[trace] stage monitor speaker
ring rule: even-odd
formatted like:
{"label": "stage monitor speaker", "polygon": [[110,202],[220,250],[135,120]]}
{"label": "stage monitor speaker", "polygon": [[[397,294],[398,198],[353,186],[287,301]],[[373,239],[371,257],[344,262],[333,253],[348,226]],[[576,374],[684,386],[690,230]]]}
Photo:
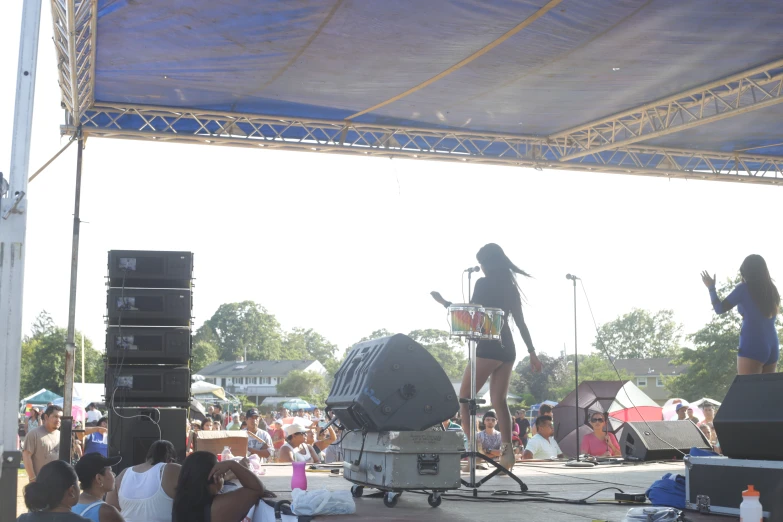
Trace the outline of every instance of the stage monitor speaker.
{"label": "stage monitor speaker", "polygon": [[422,431],[453,416],[458,409],[457,397],[449,378],[435,359],[421,345],[405,335],[399,334],[357,344],[349,352],[346,359],[337,372],[326,404],[331,408],[347,430],[365,430],[373,432],[397,430],[402,431]]}
{"label": "stage monitor speaker", "polygon": [[688,454],[693,447],[705,450],[711,450],[709,443],[701,431],[692,421],[664,421],[630,422],[625,424],[619,441],[623,457],[630,460],[644,461],[682,459],[683,453]]}
{"label": "stage monitor speaker", "polygon": [[187,435],[186,430],[187,408],[115,408],[109,410],[108,420],[109,452],[111,456],[119,455],[123,457],[114,472],[118,473],[128,467],[143,463],[150,447],[156,440],[166,440],[174,444],[179,464],[184,461],[186,454],[186,445]]}
{"label": "stage monitor speaker", "polygon": [[105,377],[106,393],[106,400],[109,407],[116,406],[188,406],[190,397],[190,371],[188,367],[126,365],[121,366],[107,365]]}
{"label": "stage monitor speaker", "polygon": [[783,460],[783,447],[780,443],[780,438],[783,431],[783,404],[775,399],[783,396],[783,373],[772,373],[752,375],[737,375],[734,380],[717,412],[713,422],[722,452],[725,456],[736,459],[767,460]]}
{"label": "stage monitor speaker", "polygon": [[180,364],[187,365],[191,357],[191,330],[187,327],[145,327],[123,326],[108,326],[106,340],[106,358],[113,363],[121,362],[125,364]]}
{"label": "stage monitor speaker", "polygon": [[108,252],[108,270],[109,286],[126,287],[165,288],[190,288],[191,284],[193,268],[193,252],[166,251],[113,250]]}
{"label": "stage monitor speaker", "polygon": [[113,287],[108,289],[107,296],[108,324],[126,326],[136,325],[145,326],[190,326],[192,306],[190,289],[163,289],[119,288]]}

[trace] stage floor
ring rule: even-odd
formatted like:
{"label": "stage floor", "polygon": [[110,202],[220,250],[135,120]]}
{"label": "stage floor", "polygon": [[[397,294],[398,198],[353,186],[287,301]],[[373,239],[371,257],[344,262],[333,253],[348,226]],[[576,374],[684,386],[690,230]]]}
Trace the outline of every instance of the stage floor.
{"label": "stage floor", "polygon": [[[426,496],[408,492],[403,494],[394,508],[385,507],[381,498],[367,497],[377,491],[366,487],[363,498],[357,500],[357,511],[356,515],[323,517],[327,522],[356,521],[412,521],[416,520],[466,522],[491,519],[504,520],[524,514],[525,518],[555,522],[599,520],[617,522],[621,521],[631,506],[615,504],[581,505],[538,502],[486,502],[450,500],[447,496],[438,508],[430,508]],[[584,468],[568,468],[560,463],[542,463],[518,465],[513,470],[528,486],[530,491],[573,500],[584,498],[605,487],[617,487],[629,493],[644,493],[652,483],[667,472],[685,474],[684,465],[680,462]],[[268,465],[264,483],[282,498],[290,498],[290,467],[286,465]],[[325,473],[307,472],[308,488],[313,489],[350,489],[350,483],[341,477],[332,477]],[[480,496],[490,496],[495,490],[514,490],[515,483],[506,477],[495,477],[478,490]],[[689,521],[738,520],[732,517],[700,515],[694,512],[686,512]],[[17,515],[26,512],[21,496],[22,487],[28,482],[23,472],[19,477],[19,493]],[[612,500],[615,492],[608,490],[594,496],[591,500]],[[486,475],[488,471],[476,471],[479,477]],[[462,490],[454,493],[469,495],[470,491]],[[516,498],[531,498],[520,495]]]}
{"label": "stage floor", "polygon": [[[409,521],[413,520],[474,522],[478,520],[507,520],[511,517],[524,514],[525,518],[550,522],[596,520],[620,522],[632,506],[614,503],[581,505],[540,502],[485,502],[454,500],[445,497],[439,508],[430,508],[426,496],[408,492],[403,494],[394,508],[384,507],[382,498],[367,497],[378,490],[365,488],[363,498],[357,499],[357,514],[350,516],[331,516],[324,519],[331,521]],[[595,468],[569,468],[560,463],[541,463],[518,465],[513,470],[529,487],[529,492],[574,500],[584,498],[603,488],[617,487],[628,493],[644,493],[652,483],[666,473],[685,474],[683,462],[593,467]],[[284,498],[290,498],[290,467],[268,466],[264,483]],[[324,473],[308,472],[308,489],[349,489],[351,484],[341,477],[331,477]],[[479,489],[479,496],[487,497],[497,490],[518,490],[514,481],[505,477],[495,477]],[[706,516],[690,511],[687,516],[690,521],[721,520],[732,520],[732,517]],[[613,500],[615,490],[608,490],[594,496],[591,500]],[[470,490],[461,490],[453,493],[470,495]],[[487,475],[489,471],[476,471],[479,477]],[[513,498],[532,498],[529,496],[514,496]],[[509,498],[507,495],[493,498]]]}

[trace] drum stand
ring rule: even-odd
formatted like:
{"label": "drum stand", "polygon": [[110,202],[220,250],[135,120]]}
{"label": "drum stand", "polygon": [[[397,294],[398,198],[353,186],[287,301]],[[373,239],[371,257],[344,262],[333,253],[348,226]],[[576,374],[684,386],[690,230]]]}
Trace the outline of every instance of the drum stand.
{"label": "drum stand", "polygon": [[[485,400],[476,398],[476,341],[472,339],[468,339],[470,373],[471,371],[470,383],[471,389],[470,398],[459,398],[460,404],[468,404],[469,412],[470,432],[470,451],[462,454],[462,458],[469,458],[470,477],[468,481],[461,479],[462,484],[468,488],[473,490],[473,497],[478,497],[478,488],[486,482],[500,473],[504,473],[518,484],[522,492],[528,491],[527,485],[520,479],[510,471],[488,456],[477,451],[477,439],[475,431],[476,427],[477,407],[478,404],[485,404]],[[476,481],[476,458],[480,458],[495,467],[491,473],[479,481]]]}

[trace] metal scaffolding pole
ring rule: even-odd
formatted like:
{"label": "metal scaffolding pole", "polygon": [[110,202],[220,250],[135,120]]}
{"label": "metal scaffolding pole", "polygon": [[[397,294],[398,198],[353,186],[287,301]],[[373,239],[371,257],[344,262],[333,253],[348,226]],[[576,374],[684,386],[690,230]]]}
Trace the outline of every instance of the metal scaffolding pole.
{"label": "metal scaffolding pole", "polygon": [[75,341],[75,325],[79,243],[80,235],[80,201],[84,140],[80,128],[77,134],[77,151],[76,176],[73,223],[72,249],[70,283],[69,309],[66,344],[63,402],[63,422],[61,428],[60,459],[71,463],[72,444],[70,443],[73,423],[72,412],[72,405],[76,350]]}
{"label": "metal scaffolding pole", "polygon": [[27,207],[26,193],[28,189],[29,163],[41,10],[41,0],[26,0],[23,6],[21,28],[8,194],[0,198],[0,451],[2,458],[0,475],[0,522],[10,522],[16,519],[17,472],[21,456],[17,446],[17,416],[19,409],[22,324],[22,313]]}

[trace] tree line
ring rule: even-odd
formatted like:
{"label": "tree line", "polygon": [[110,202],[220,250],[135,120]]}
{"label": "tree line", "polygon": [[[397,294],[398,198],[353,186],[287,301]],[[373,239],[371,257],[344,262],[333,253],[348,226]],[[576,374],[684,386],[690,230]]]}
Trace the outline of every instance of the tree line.
{"label": "tree line", "polygon": [[[617,359],[666,357],[687,367],[687,371],[677,376],[664,377],[664,384],[673,396],[688,398],[710,397],[721,401],[736,374],[736,357],[741,319],[735,311],[720,316],[714,315],[709,323],[695,333],[683,336],[683,327],[675,321],[673,310],[650,311],[636,309],[600,326],[594,344],[595,353],[579,356],[579,381],[629,379],[631,374],[616,371],[611,362]],[[319,379],[304,372],[293,372],[278,386],[279,392],[292,396],[299,396],[320,404],[325,400],[331,378],[339,368],[350,347],[342,350],[313,329],[300,328],[284,331],[274,315],[257,302],[224,303],[194,334],[192,368],[195,373],[215,361],[237,359],[246,355],[248,360],[318,360],[325,366],[328,375]],[[44,387],[61,394],[64,381],[65,329],[55,325],[50,315],[44,311],[35,320],[31,333],[23,339],[21,387],[23,397]],[[544,371],[539,374],[530,373],[528,356],[519,361],[512,376],[510,392],[522,397],[520,402],[528,405],[548,399],[558,401],[574,389],[574,355],[555,357],[539,353]],[[439,363],[452,380],[460,380],[466,365],[466,346],[450,336],[448,332],[435,328],[410,331],[407,335],[423,346]],[[85,337],[85,370],[87,382],[103,382],[103,354],[94,348],[90,340]],[[381,328],[356,341],[356,343],[393,334]],[[739,281],[725,280],[719,289],[719,295],[726,295]],[[76,350],[77,381],[80,377],[81,350]],[[80,346],[82,333],[76,332],[76,345]],[[692,348],[683,347],[683,338],[691,342]],[[783,339],[783,329],[778,321],[780,335]]]}

